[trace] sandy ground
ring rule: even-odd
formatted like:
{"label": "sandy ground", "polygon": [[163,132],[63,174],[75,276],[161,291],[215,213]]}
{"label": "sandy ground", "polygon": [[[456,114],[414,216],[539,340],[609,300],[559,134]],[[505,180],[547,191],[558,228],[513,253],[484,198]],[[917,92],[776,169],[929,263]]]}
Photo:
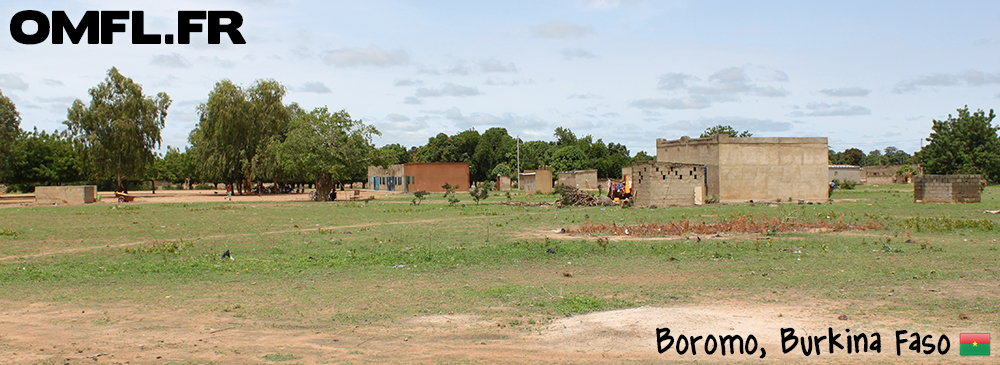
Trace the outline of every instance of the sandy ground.
{"label": "sandy ground", "polygon": [[[906,353],[897,358],[894,347],[894,330],[885,320],[840,320],[828,309],[833,303],[793,306],[782,306],[741,303],[718,303],[696,306],[635,308],[567,317],[533,329],[510,327],[481,317],[460,314],[427,316],[401,320],[391,326],[349,326],[343,327],[279,326],[218,314],[186,314],[181,303],[165,298],[162,308],[138,308],[124,303],[89,307],[61,304],[0,301],[0,364],[56,363],[60,364],[107,363],[132,364],[201,363],[266,363],[276,355],[294,354],[288,363],[316,364],[333,363],[491,363],[549,364],[554,363],[654,363],[682,361],[716,363],[749,362],[917,363],[959,360],[957,333],[949,354],[931,356]],[[804,356],[799,348],[786,354],[781,352],[780,328],[794,328],[797,336],[826,336],[831,326],[836,334],[880,332],[882,339],[882,353],[847,354],[845,349],[830,355],[824,341],[820,355]],[[657,351],[656,328],[669,328],[671,336],[754,335],[759,343],[755,354],[704,355],[704,344],[698,343],[698,355],[680,355],[673,349],[661,354]],[[988,363],[996,357],[972,359],[974,363]]]}
{"label": "sandy ground", "polygon": [[[918,355],[908,352],[896,357],[894,330],[906,329],[907,320],[896,318],[841,318],[838,309],[848,307],[850,303],[812,302],[789,305],[723,302],[669,307],[645,307],[577,315],[534,326],[512,326],[474,315],[452,314],[399,319],[388,325],[349,326],[328,324],[293,326],[240,318],[224,312],[192,312],[181,302],[168,297],[155,307],[140,306],[133,303],[104,303],[92,306],[0,300],[0,364],[178,364],[201,363],[237,364],[258,363],[318,364],[339,363],[408,364],[463,363],[509,363],[538,364],[569,363],[600,364],[694,362],[703,363],[860,363],[927,363],[932,362],[995,363],[997,355],[972,359],[958,356],[958,333],[952,334],[952,347],[948,355]],[[781,328],[794,328],[796,336],[826,336],[830,327],[839,335],[879,332],[882,337],[882,353],[847,354],[845,349],[830,355],[825,341],[820,355],[804,356],[800,348],[782,354]],[[657,328],[669,328],[671,336],[754,335],[759,349],[753,354],[706,355],[703,341],[697,344],[698,355],[678,354],[675,348],[658,353]],[[221,201],[225,191],[138,191],[136,203]],[[233,201],[307,201],[308,193],[255,196],[234,196]],[[33,205],[33,196],[10,194],[0,197],[1,206]],[[101,192],[103,204],[117,204],[113,192]],[[362,197],[387,194],[383,192],[362,191]]]}

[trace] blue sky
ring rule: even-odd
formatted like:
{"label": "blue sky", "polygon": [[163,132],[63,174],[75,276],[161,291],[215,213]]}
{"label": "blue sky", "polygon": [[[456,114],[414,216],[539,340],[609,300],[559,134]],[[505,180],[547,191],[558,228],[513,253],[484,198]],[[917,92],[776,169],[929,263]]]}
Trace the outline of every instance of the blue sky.
{"label": "blue sky", "polygon": [[0,15],[6,22],[20,10],[64,11],[76,21],[88,10],[144,10],[147,33],[175,33],[178,10],[234,10],[242,13],[245,45],[234,45],[224,36],[221,45],[208,45],[204,34],[196,34],[191,45],[132,45],[129,34],[116,34],[114,45],[18,44],[6,29],[0,36],[0,90],[15,102],[23,118],[22,129],[62,130],[67,108],[76,98],[89,102],[87,90],[102,81],[112,65],[142,85],[149,96],[164,91],[174,100],[163,133],[163,145],[186,146],[188,133],[198,123],[197,105],[205,101],[215,82],[225,78],[246,86],[261,78],[273,78],[288,87],[287,102],[345,110],[382,131],[375,144],[422,145],[435,134],[502,127],[526,140],[552,140],[555,127],[627,145],[632,153],[644,150],[655,154],[655,139],[696,135],[711,125],[724,124],[762,136],[827,136],[833,149],[859,148],[866,152],[892,146],[914,153],[931,131],[932,120],[945,118],[959,107],[988,110],[1000,104],[1000,3],[993,1],[648,1],[638,0],[487,1],[250,1],[45,1],[0,3]]}

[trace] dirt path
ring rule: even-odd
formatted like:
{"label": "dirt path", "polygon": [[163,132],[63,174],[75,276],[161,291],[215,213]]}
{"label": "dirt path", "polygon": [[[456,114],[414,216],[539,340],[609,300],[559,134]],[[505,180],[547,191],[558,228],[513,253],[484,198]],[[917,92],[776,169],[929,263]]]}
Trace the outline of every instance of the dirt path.
{"label": "dirt path", "polygon": [[[785,306],[744,303],[725,303],[667,308],[644,307],[566,317],[534,328],[506,326],[478,316],[458,314],[415,317],[384,325],[355,326],[277,324],[236,318],[225,313],[190,313],[182,303],[167,297],[159,307],[136,307],[121,303],[91,308],[65,304],[0,301],[0,358],[0,364],[48,363],[139,363],[148,364],[217,362],[222,363],[260,363],[283,359],[302,364],[341,363],[431,363],[458,361],[537,364],[564,363],[629,363],[633,361],[693,361],[713,363],[790,361],[908,363],[957,358],[957,337],[951,353],[933,358],[904,353],[900,358],[895,355],[892,319],[874,318],[840,321],[832,310],[843,303],[825,303]],[[829,326],[843,336],[845,328],[857,333],[879,332],[882,337],[882,353],[847,354],[845,349],[831,355],[824,345],[821,354],[805,357],[798,348],[787,354],[781,352],[780,330],[794,327],[797,336],[827,335]],[[704,355],[701,343],[699,355],[678,355],[674,349],[663,354],[657,353],[656,328],[670,328],[672,336],[754,335],[767,357],[760,361],[760,349],[753,354]]]}

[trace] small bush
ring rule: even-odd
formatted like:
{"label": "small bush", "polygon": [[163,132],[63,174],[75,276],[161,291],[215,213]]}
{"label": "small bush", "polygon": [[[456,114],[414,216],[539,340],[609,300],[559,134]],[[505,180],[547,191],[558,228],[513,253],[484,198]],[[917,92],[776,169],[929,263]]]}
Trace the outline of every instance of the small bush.
{"label": "small bush", "polygon": [[420,205],[420,203],[430,195],[428,192],[424,191],[419,191],[412,193],[414,194],[414,198],[411,203],[413,205]]}

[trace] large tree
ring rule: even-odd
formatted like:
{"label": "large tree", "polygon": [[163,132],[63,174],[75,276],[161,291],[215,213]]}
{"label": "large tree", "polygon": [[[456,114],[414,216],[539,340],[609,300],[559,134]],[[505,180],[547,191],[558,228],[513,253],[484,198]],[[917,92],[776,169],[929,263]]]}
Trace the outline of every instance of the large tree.
{"label": "large tree", "polygon": [[1000,137],[997,132],[1000,128],[992,125],[995,115],[992,108],[987,115],[982,109],[970,114],[967,106],[958,110],[957,118],[949,114],[946,120],[933,120],[932,133],[926,140],[930,143],[917,153],[926,174],[980,174],[991,183],[1000,183]]}
{"label": "large tree", "polygon": [[479,181],[494,180],[496,176],[489,176],[492,171],[497,165],[510,162],[512,159],[516,159],[516,141],[510,136],[505,128],[495,127],[485,131],[479,139],[474,153],[472,157],[471,168],[470,174],[473,181]]}
{"label": "large tree", "polygon": [[752,137],[752,133],[748,131],[737,132],[734,128],[728,125],[718,125],[708,128],[701,134],[699,138],[709,138],[717,134],[725,134],[731,137],[737,138],[738,137]]}
{"label": "large tree", "polygon": [[91,100],[88,107],[79,99],[74,101],[68,112],[66,124],[71,132],[81,144],[84,158],[94,169],[98,178],[114,177],[118,190],[124,190],[122,180],[129,178],[140,179],[144,176],[145,170],[156,160],[152,150],[158,147],[161,141],[160,135],[171,101],[167,94],[160,92],[154,97],[147,97],[143,94],[141,85],[126,77],[113,67],[108,71],[106,80],[89,90]]}
{"label": "large tree", "polygon": [[0,181],[5,181],[7,168],[6,167],[7,160],[15,141],[21,132],[19,127],[21,118],[14,104],[10,99],[3,95],[2,90],[0,90]]}
{"label": "large tree", "polygon": [[325,106],[306,113],[299,113],[292,119],[289,132],[283,142],[269,143],[267,153],[272,154],[284,165],[283,169],[312,178],[315,182],[318,198],[323,201],[327,200],[336,183],[364,180],[367,166],[378,164],[380,159],[379,153],[372,143],[372,135],[382,135],[374,126],[366,125],[360,120],[352,120],[349,114],[343,110],[332,114]]}
{"label": "large tree", "polygon": [[244,89],[228,80],[218,81],[209,95],[208,101],[198,106],[200,121],[189,138],[195,152],[197,152],[203,175],[212,180],[230,182],[240,181],[239,189],[249,188],[251,179],[255,176],[254,172],[256,156],[262,151],[272,139],[286,133],[291,112],[282,102],[287,89],[275,80],[257,80],[250,88]]}
{"label": "large tree", "polygon": [[6,180],[11,183],[21,185],[22,191],[29,192],[31,187],[38,184],[45,185],[59,185],[63,183],[79,181],[84,179],[84,166],[69,134],[65,132],[56,131],[51,134],[35,129],[32,133],[23,132],[19,138],[13,143],[9,158],[9,174]]}

